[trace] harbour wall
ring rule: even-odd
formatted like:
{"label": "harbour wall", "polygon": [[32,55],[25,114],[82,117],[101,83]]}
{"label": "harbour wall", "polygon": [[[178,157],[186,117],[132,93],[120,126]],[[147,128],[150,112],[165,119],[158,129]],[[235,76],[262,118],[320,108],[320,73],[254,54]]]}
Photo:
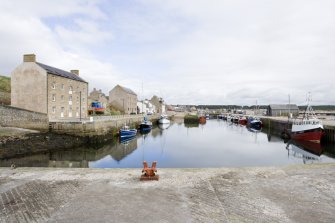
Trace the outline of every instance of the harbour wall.
{"label": "harbour wall", "polygon": [[[67,134],[79,136],[107,136],[105,135],[114,136],[117,134],[119,129],[126,125],[132,128],[138,128],[139,124],[143,121],[143,115],[124,115],[120,116],[107,116],[93,117],[93,121],[83,122],[49,122],[49,131],[60,134]],[[158,115],[154,115],[147,118],[154,123],[158,120]]]}
{"label": "harbour wall", "polygon": [[47,131],[48,129],[48,119],[47,114],[45,114],[37,112],[30,111],[23,109],[13,107],[4,105],[0,105],[0,126],[7,127],[14,127],[30,129],[36,130]]}

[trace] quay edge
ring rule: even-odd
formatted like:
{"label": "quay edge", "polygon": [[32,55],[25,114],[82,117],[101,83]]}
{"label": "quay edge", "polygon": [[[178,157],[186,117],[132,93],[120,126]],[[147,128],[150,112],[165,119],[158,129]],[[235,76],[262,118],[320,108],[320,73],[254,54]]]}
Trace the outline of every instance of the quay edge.
{"label": "quay edge", "polygon": [[[27,222],[31,221],[66,222],[174,222],[335,222],[333,199],[335,199],[335,189],[333,185],[333,180],[335,176],[335,164],[314,164],[310,165],[296,165],[281,167],[212,168],[184,169],[158,168],[159,181],[140,182],[141,169],[74,169],[52,168],[0,168],[0,176],[2,180],[0,186],[1,222]],[[34,188],[39,188],[38,194]]]}

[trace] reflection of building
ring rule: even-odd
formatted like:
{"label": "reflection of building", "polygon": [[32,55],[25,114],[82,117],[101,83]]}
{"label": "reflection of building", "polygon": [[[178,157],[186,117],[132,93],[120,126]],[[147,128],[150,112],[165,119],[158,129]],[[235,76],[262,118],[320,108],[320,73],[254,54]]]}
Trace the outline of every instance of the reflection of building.
{"label": "reflection of building", "polygon": [[109,93],[109,103],[117,109],[127,114],[137,113],[137,96],[135,92],[128,88],[123,87],[119,85],[116,85]]}
{"label": "reflection of building", "polygon": [[129,141],[124,143],[120,143],[116,144],[110,152],[109,154],[113,157],[114,160],[119,161],[120,161],[137,149],[137,138],[135,138]]}
{"label": "reflection of building", "polygon": [[61,167],[68,168],[89,168],[89,161],[96,161],[110,155],[118,162],[137,149],[137,139],[135,138],[134,140],[130,141],[126,144],[120,144],[115,142],[111,142],[108,144],[103,146],[98,149],[94,148],[76,148],[72,150],[55,151],[43,152],[39,154],[29,155],[22,157],[17,157],[5,158],[0,159],[0,167],[10,167],[13,162],[17,167]]}
{"label": "reflection of building", "polygon": [[50,120],[55,120],[79,118],[87,118],[87,105],[88,83],[79,76],[79,70],[72,70],[69,72],[40,63],[36,61],[36,57],[34,54],[24,55],[24,62],[14,70],[11,75],[11,106],[47,114]]}

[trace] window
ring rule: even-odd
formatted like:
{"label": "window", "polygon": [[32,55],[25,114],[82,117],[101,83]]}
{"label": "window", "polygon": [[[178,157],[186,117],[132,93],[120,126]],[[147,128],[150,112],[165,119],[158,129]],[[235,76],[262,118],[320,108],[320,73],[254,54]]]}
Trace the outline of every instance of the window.
{"label": "window", "polygon": [[64,107],[61,107],[61,112],[64,112]]}
{"label": "window", "polygon": [[71,85],[69,88],[69,94],[72,94],[73,88]]}
{"label": "window", "polygon": [[61,89],[64,90],[64,84],[61,84]]}
{"label": "window", "polygon": [[61,100],[64,101],[64,95],[61,95]]}
{"label": "window", "polygon": [[69,96],[69,101],[72,101],[72,95]]}
{"label": "window", "polygon": [[56,112],[56,107],[54,105],[52,108],[52,113],[55,114]]}
{"label": "window", "polygon": [[54,94],[52,94],[52,101],[54,101],[55,103],[56,99],[56,95]]}
{"label": "window", "polygon": [[56,89],[56,83],[54,81],[51,86],[52,86],[52,89]]}

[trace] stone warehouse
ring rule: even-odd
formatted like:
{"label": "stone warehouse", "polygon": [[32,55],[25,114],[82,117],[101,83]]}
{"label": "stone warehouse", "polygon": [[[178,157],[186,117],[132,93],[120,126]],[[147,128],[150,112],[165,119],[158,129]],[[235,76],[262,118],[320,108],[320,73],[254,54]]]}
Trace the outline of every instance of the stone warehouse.
{"label": "stone warehouse", "polygon": [[109,93],[109,103],[116,108],[126,114],[136,114],[137,112],[137,95],[135,92],[128,88],[118,85],[117,84]]}
{"label": "stone warehouse", "polygon": [[36,56],[33,54],[28,54],[23,56],[23,63],[14,70],[11,75],[11,106],[37,112],[47,114],[50,121],[73,120],[73,121],[87,118],[87,114],[88,83],[79,76],[79,70],[72,70],[69,72],[40,63],[36,61]]}

